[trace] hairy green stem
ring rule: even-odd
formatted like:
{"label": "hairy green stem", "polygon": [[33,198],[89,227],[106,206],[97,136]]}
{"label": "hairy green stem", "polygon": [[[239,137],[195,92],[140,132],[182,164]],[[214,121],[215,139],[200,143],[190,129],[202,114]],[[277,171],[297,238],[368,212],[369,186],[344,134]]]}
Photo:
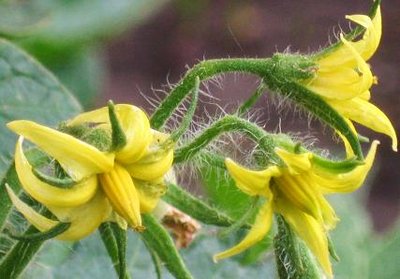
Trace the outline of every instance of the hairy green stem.
{"label": "hairy green stem", "polygon": [[176,87],[172,90],[167,98],[159,106],[151,117],[151,125],[153,129],[160,129],[171,115],[178,105],[179,106],[187,94],[194,88],[196,77],[198,77],[200,81],[205,81],[219,74],[233,72],[244,72],[254,74],[263,77],[266,71],[269,67],[265,65],[269,63],[270,59],[260,59],[238,58],[234,58],[230,59],[218,59],[202,61],[189,70],[185,76]]}
{"label": "hairy green stem", "polygon": [[197,105],[198,101],[198,97],[199,91],[200,81],[198,77],[196,77],[195,82],[194,88],[193,88],[191,96],[192,96],[190,104],[188,109],[181,123],[179,128],[172,133],[169,138],[169,140],[173,142],[177,142],[179,139],[186,131],[189,127],[193,119]]}
{"label": "hairy green stem", "polygon": [[[307,56],[282,54],[277,53],[271,58],[261,59],[239,58],[207,60],[201,62],[190,69],[180,82],[163,101],[156,110],[151,118],[151,126],[155,129],[160,129],[183,100],[196,85],[196,80],[203,81],[209,79],[218,74],[233,72],[243,72],[256,75],[263,79],[268,88],[293,101],[310,112],[319,119],[347,138],[354,152],[361,161],[363,157],[360,145],[359,139],[349,126],[345,119],[321,97],[298,83],[300,81],[312,78],[314,74],[315,63],[313,59]],[[251,97],[248,104],[240,110],[246,110],[248,105],[252,105],[254,101]]]}
{"label": "hairy green stem", "polygon": [[232,115],[228,115],[213,123],[209,128],[203,130],[203,133],[198,136],[189,143],[175,150],[174,163],[181,163],[193,157],[213,140],[222,134],[226,132],[238,131],[243,133],[250,138],[257,142],[262,150],[273,156],[278,160],[274,152],[275,144],[272,137],[260,127],[255,124],[248,121]]}

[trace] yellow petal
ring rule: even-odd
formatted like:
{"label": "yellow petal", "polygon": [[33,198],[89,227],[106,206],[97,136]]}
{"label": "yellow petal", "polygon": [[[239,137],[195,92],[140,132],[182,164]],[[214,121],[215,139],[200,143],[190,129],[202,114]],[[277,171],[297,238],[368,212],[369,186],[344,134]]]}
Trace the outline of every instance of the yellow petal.
{"label": "yellow petal", "polygon": [[[161,177],[167,173],[172,166],[173,160],[173,150],[169,150],[157,157],[159,158],[154,158],[154,161],[143,160],[144,162],[141,160],[133,164],[125,165],[126,170],[127,169],[131,176],[137,179],[148,181]],[[146,156],[142,158],[146,160]]]}
{"label": "yellow petal", "polygon": [[35,144],[48,154],[53,157],[61,164],[63,168],[75,181],[79,181],[96,173],[107,171],[112,168],[114,159],[114,154],[105,154],[94,147],[69,135],[47,127],[35,123],[30,121],[20,120],[22,121],[14,121],[7,124],[7,127],[14,131],[14,132],[23,136]]}
{"label": "yellow petal", "polygon": [[[347,159],[351,158],[355,156],[355,154],[351,146],[346,137],[342,135],[339,131],[336,131],[336,132],[342,140],[344,144],[346,153],[346,157]],[[356,131],[354,126],[353,123],[346,118],[344,118],[344,119],[354,134],[357,134],[357,131]]]}
{"label": "yellow petal", "polygon": [[216,254],[213,258],[215,262],[222,259],[236,255],[242,252],[255,244],[263,239],[265,235],[269,232],[272,223],[273,209],[272,202],[268,201],[261,207],[258,213],[254,224],[246,236],[240,243],[229,249],[223,252]]}
{"label": "yellow petal", "polygon": [[280,177],[274,180],[277,186],[277,191],[279,197],[283,196],[296,206],[300,210],[310,215],[319,220],[322,220],[322,216],[320,210],[318,199],[318,194],[319,189],[316,188],[314,181],[311,180],[309,174],[308,176],[304,173],[297,175],[292,175],[286,172]]}
{"label": "yellow petal", "polygon": [[356,15],[346,16],[346,18],[351,20],[362,26],[366,29],[362,39],[356,42],[352,43],[354,47],[360,53],[364,60],[368,60],[375,52],[379,44],[381,37],[382,30],[381,21],[381,16],[380,7],[378,7],[375,17],[371,20],[368,16],[362,15]]}
{"label": "yellow petal", "polygon": [[[126,104],[115,104],[115,110],[127,140],[126,146],[117,152],[116,156],[118,161],[125,164],[133,163],[141,158],[146,151],[147,146],[149,145],[152,139],[152,133],[147,115],[140,109],[138,107]],[[68,122],[68,125],[77,125],[85,123],[105,123],[109,126],[109,119],[108,110],[107,106],[102,108],[81,114]]]}
{"label": "yellow petal", "polygon": [[323,224],[318,223],[314,218],[307,214],[299,210],[295,207],[288,201],[284,199],[279,199],[276,203],[277,211],[281,213],[290,226],[297,234],[300,238],[304,240],[306,244],[310,249],[316,258],[326,274],[330,277],[332,277],[332,270],[329,258],[328,244],[326,234],[323,228]]}
{"label": "yellow petal", "polygon": [[99,175],[99,179],[101,183],[102,187],[112,206],[115,211],[128,222],[129,225],[136,230],[140,231],[143,230],[141,217],[140,212],[140,202],[138,193],[130,175],[127,170],[118,164],[114,164],[114,169],[110,172]]}
{"label": "yellow petal", "polygon": [[103,192],[99,189],[94,197],[87,203],[77,207],[67,208],[55,207],[49,206],[48,208],[60,221],[72,223],[68,230],[56,237],[56,239],[73,241],[81,239],[87,236],[96,230],[102,222],[107,219],[111,212],[111,207]]}
{"label": "yellow petal", "polygon": [[6,184],[6,189],[11,200],[13,204],[16,208],[28,221],[31,224],[39,230],[43,232],[51,229],[59,223],[59,222],[49,219],[43,216],[37,212],[32,208],[17,197],[10,187]]}
{"label": "yellow petal", "polygon": [[102,108],[80,114],[75,117],[72,119],[67,121],[67,125],[70,126],[74,126],[83,124],[88,123],[105,123],[109,124],[109,122],[108,107],[102,107]]}
{"label": "yellow petal", "polygon": [[372,166],[375,156],[377,148],[379,141],[373,141],[373,142],[366,158],[365,159],[364,164],[356,167],[352,170],[348,172],[342,173],[333,173],[326,169],[315,166],[313,172],[314,178],[317,182],[321,190],[324,194],[339,193],[345,193],[352,192],[358,189],[363,183],[368,173]]}
{"label": "yellow petal", "polygon": [[[366,28],[363,38],[355,42],[351,42],[352,47],[360,54],[362,58],[366,61],[373,55],[377,48],[379,44],[381,36],[381,16],[380,7],[378,7],[377,12],[375,16],[372,20],[372,25],[370,19],[364,15],[357,15],[347,16],[347,18],[357,23]],[[352,57],[350,49],[341,46],[333,51],[328,53],[317,61],[321,68],[332,68],[343,65],[351,66],[355,66],[355,62],[353,57]]]}
{"label": "yellow petal", "polygon": [[358,98],[353,98],[355,99],[344,101],[329,101],[329,104],[335,108],[338,112],[347,118],[371,129],[377,132],[385,134],[392,138],[392,149],[397,152],[397,137],[396,132],[391,122],[385,114],[378,108],[369,102],[365,100]]}
{"label": "yellow petal", "polygon": [[150,128],[150,124],[147,115],[140,109],[134,106],[128,105],[116,105],[116,111],[120,122],[124,132],[126,136],[127,142],[125,146],[120,150],[116,153],[116,159],[120,162],[125,164],[129,164],[139,160],[145,153],[147,149],[147,146],[151,143],[152,139],[152,132]]}
{"label": "yellow petal", "polygon": [[96,175],[87,178],[68,189],[64,189],[52,186],[38,179],[32,172],[32,168],[24,154],[22,147],[23,137],[20,137],[16,145],[15,158],[15,166],[18,177],[25,191],[36,200],[47,206],[52,205],[52,206],[71,207],[80,205],[90,200],[95,195],[97,188],[97,180]]}
{"label": "yellow petal", "polygon": [[225,159],[225,164],[230,174],[235,181],[237,187],[242,191],[247,194],[251,196],[265,194],[269,197],[269,187],[270,181],[272,177],[276,177],[281,175],[279,168],[275,166],[271,166],[264,170],[256,171],[250,170],[236,163],[230,158]]}
{"label": "yellow petal", "polygon": [[361,95],[372,86],[374,79],[371,71],[368,65],[350,44],[342,37],[344,45],[340,48],[348,48],[349,50],[348,54],[353,62],[352,65],[341,65],[334,67],[325,67],[320,66],[316,77],[306,84],[307,88],[316,93],[326,98],[344,100],[352,98]]}
{"label": "yellow petal", "polygon": [[290,152],[280,148],[276,148],[275,151],[278,156],[282,159],[287,166],[290,173],[293,174],[298,174],[305,171],[309,170],[311,167],[311,161],[310,161],[313,155],[310,152],[298,154]]}

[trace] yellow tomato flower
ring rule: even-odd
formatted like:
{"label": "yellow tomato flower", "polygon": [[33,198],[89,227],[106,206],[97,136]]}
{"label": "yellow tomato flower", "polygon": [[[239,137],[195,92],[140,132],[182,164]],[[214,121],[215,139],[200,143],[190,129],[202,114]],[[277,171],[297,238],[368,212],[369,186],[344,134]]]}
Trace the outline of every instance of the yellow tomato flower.
{"label": "yellow tomato flower", "polygon": [[[81,114],[65,123],[63,128],[56,130],[25,120],[14,121],[7,124],[10,129],[20,135],[16,145],[15,156],[15,168],[23,189],[33,198],[45,206],[57,217],[58,221],[54,221],[41,215],[23,202],[7,187],[9,195],[14,205],[27,219],[34,226],[41,231],[46,231],[57,225],[59,221],[71,223],[70,227],[56,238],[67,240],[78,240],[90,234],[104,221],[112,220],[117,221],[122,228],[129,226],[138,231],[143,230],[140,214],[151,212],[157,204],[166,187],[163,178],[172,166],[173,156],[173,150],[171,145],[165,145],[168,135],[152,130],[147,116],[142,110],[132,105],[121,104],[112,107],[121,129],[125,137],[124,145],[111,151],[112,126],[111,119],[111,113],[107,107]],[[71,187],[63,188],[54,185],[39,176],[26,157],[23,150],[23,142],[25,138],[57,162],[74,183]],[[79,134],[80,130],[100,132],[89,139]]]}
{"label": "yellow tomato flower", "polygon": [[354,169],[345,171],[331,170],[316,163],[313,154],[309,152],[298,154],[277,148],[276,152],[285,165],[281,167],[277,166],[271,166],[264,170],[258,171],[251,170],[239,165],[230,159],[225,160],[226,167],[240,190],[251,196],[262,196],[267,200],[261,207],[257,215],[253,226],[245,238],[237,245],[225,251],[214,256],[215,260],[226,258],[242,252],[262,239],[270,229],[274,212],[281,214],[301,239],[303,239],[315,256],[323,269],[328,276],[333,275],[329,258],[328,243],[326,233],[330,229],[334,228],[338,220],[333,209],[323,195],[334,193],[345,193],[354,191],[361,186],[373,163],[378,143],[374,141],[363,165],[356,166]]}
{"label": "yellow tomato flower", "polygon": [[[387,116],[378,108],[370,102],[370,88],[378,80],[373,75],[367,62],[375,52],[379,44],[381,37],[381,15],[379,6],[373,19],[365,15],[355,15],[347,16],[346,18],[364,27],[365,31],[362,38],[357,41],[347,41],[342,34],[340,36],[341,44],[331,50],[319,54],[315,57],[317,69],[315,75],[312,79],[302,82],[306,87],[323,98],[329,104],[343,116],[349,120],[354,121],[375,131],[381,133],[388,135],[392,140],[392,149],[397,151],[397,138],[395,130]],[[348,122],[352,128],[352,123]]]}

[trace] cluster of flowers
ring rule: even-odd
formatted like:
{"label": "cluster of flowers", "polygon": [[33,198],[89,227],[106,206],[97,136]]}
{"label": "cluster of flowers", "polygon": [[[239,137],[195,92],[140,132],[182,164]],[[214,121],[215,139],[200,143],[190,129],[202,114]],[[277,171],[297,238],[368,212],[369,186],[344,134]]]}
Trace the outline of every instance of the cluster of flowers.
{"label": "cluster of flowers", "polygon": [[[68,222],[72,225],[56,238],[67,240],[81,239],[95,230],[103,221],[116,221],[123,228],[130,227],[137,231],[142,231],[141,213],[152,212],[165,190],[164,176],[171,168],[173,161],[173,143],[168,140],[168,135],[151,129],[147,115],[137,107],[129,105],[110,106],[82,114],[64,123],[56,130],[25,120],[11,122],[7,126],[19,135],[15,153],[15,167],[23,189],[32,197],[45,206],[58,220],[48,218],[35,211],[20,199],[8,188],[9,195],[16,208],[25,216],[28,221],[41,231],[47,231],[60,222]],[[270,231],[274,213],[280,214],[310,249],[327,275],[333,275],[329,258],[327,232],[334,227],[338,219],[325,197],[330,194],[352,192],[362,185],[373,163],[378,143],[374,141],[365,159],[359,164],[351,168],[334,169],[319,163],[315,154],[293,148],[277,147],[275,152],[282,162],[262,170],[251,170],[227,158],[225,162],[227,170],[240,190],[251,196],[263,196],[265,200],[249,233],[239,244],[215,256],[217,260],[237,254],[258,242]],[[336,47],[313,56],[315,67],[312,78],[299,81],[301,85],[320,97],[343,117],[354,132],[353,121],[391,137],[393,142],[392,148],[397,151],[397,140],[395,130],[386,115],[370,102],[370,88],[376,81],[366,61],[371,57],[378,47],[381,35],[381,17],[379,7],[373,19],[362,14],[347,17],[365,29],[363,37],[357,41],[346,40],[341,34],[341,43]],[[61,187],[30,164],[23,151],[24,137],[53,159],[52,170],[61,169],[64,173],[64,181],[72,181],[67,187]],[[345,142],[348,158],[355,156],[346,139],[342,137]]]}

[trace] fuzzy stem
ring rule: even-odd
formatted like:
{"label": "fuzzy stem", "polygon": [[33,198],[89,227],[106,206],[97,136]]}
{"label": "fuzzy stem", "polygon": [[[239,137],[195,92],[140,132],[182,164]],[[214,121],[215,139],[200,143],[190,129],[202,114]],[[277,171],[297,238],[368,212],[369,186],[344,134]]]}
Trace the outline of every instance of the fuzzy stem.
{"label": "fuzzy stem", "polygon": [[263,151],[267,152],[272,157],[270,158],[278,160],[274,152],[275,144],[273,137],[262,129],[262,128],[248,121],[232,115],[228,115],[213,123],[213,125],[206,129],[197,137],[191,142],[175,150],[174,163],[181,163],[190,159],[214,139],[222,134],[226,132],[237,131],[241,132],[259,144]]}
{"label": "fuzzy stem", "polygon": [[185,76],[176,87],[172,90],[167,98],[159,106],[151,117],[151,125],[153,129],[160,129],[171,115],[175,109],[182,102],[185,97],[192,89],[195,85],[196,76],[201,81],[205,81],[219,74],[233,72],[244,72],[254,74],[263,77],[266,71],[271,66],[268,66],[270,59],[231,58],[233,59],[219,59],[202,61],[189,70]]}
{"label": "fuzzy stem", "polygon": [[347,138],[354,152],[361,161],[363,156],[359,140],[357,136],[352,130],[344,118],[321,97],[298,83],[299,81],[309,79],[313,77],[313,70],[315,63],[311,58],[306,56],[281,54],[277,53],[270,58],[261,59],[239,58],[207,60],[201,62],[190,69],[180,82],[163,101],[154,113],[150,120],[152,128],[156,129],[160,129],[193,88],[195,87],[197,78],[201,81],[207,80],[218,74],[233,72],[242,72],[256,75],[263,79],[268,88],[291,100],[304,108]]}
{"label": "fuzzy stem", "polygon": [[181,123],[179,128],[172,133],[169,138],[172,142],[177,142],[179,139],[186,131],[189,128],[193,118],[197,106],[198,100],[199,88],[200,84],[200,80],[197,76],[195,82],[194,88],[193,88],[191,96],[191,101],[188,109]]}

